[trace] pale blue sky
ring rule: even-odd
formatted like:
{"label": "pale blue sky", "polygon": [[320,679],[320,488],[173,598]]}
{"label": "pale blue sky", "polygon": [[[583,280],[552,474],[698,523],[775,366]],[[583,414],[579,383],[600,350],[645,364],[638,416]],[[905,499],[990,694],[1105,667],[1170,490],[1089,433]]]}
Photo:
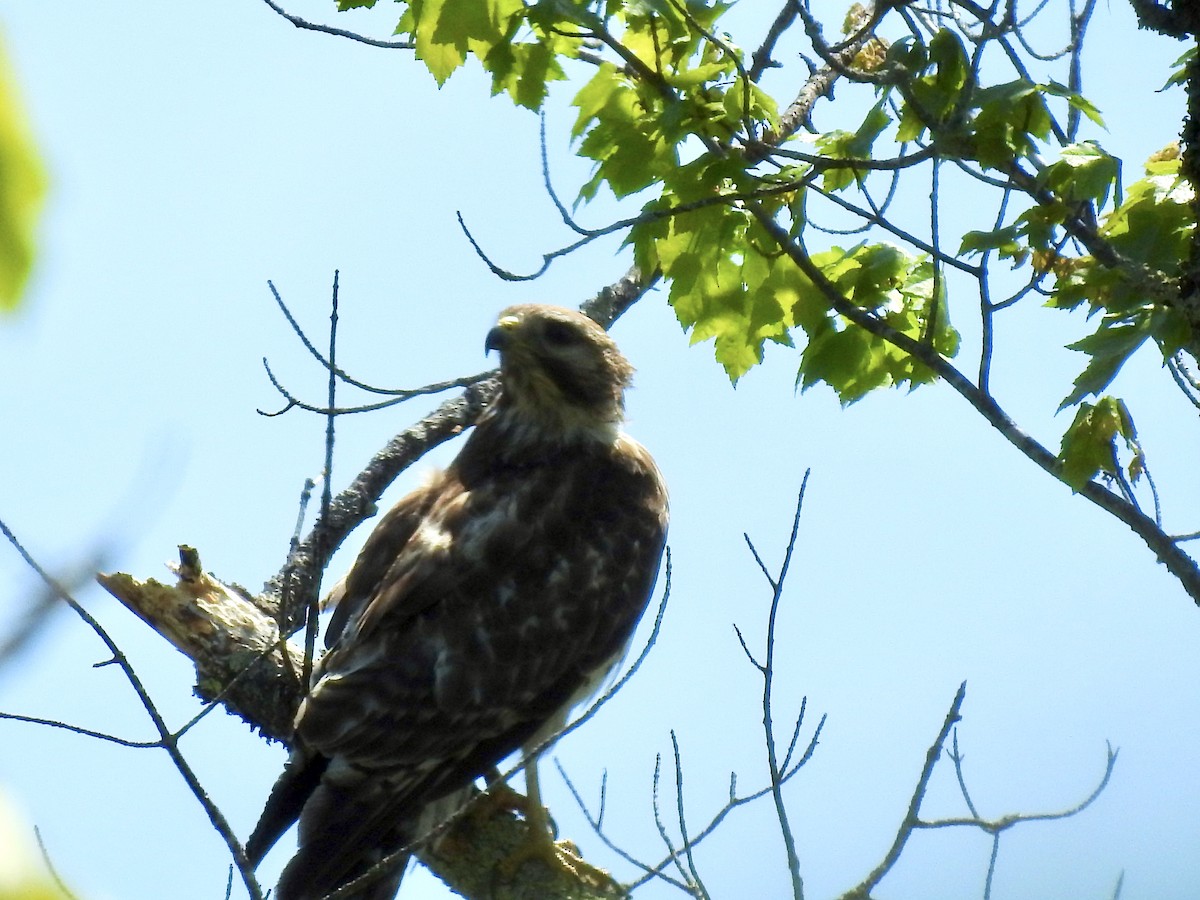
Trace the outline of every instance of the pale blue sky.
{"label": "pale blue sky", "polygon": [[[297,413],[269,420],[254,411],[278,405],[259,363],[263,355],[296,392],[319,402],[324,381],[275,310],[265,282],[271,278],[314,337],[323,333],[333,269],[341,269],[341,361],[363,380],[406,387],[482,370],[484,336],[498,309],[515,302],[577,303],[623,273],[629,261],[611,240],[556,265],[542,281],[513,285],[494,280],[459,234],[453,211],[461,210],[483,244],[511,269],[536,268],[543,252],[571,240],[541,188],[536,117],[488,94],[477,71],[459,72],[440,93],[412,57],[295,30],[257,0],[220,0],[200,5],[61,2],[4,6],[0,21],[53,182],[37,272],[23,313],[0,323],[1,516],[45,565],[65,564],[99,541],[113,544],[112,568],[161,578],[178,542],[193,544],[216,575],[255,587],[281,566],[303,480],[321,469],[324,421]],[[745,530],[777,565],[804,469],[814,470],[781,626],[780,719],[808,695],[810,716],[830,715],[817,756],[787,790],[810,898],[829,897],[851,886],[881,859],[958,683],[970,682],[960,735],[975,798],[984,814],[1059,809],[1087,795],[1103,770],[1105,739],[1122,749],[1109,791],[1079,819],[1020,828],[1002,842],[995,898],[1107,897],[1123,868],[1125,898],[1191,898],[1200,893],[1200,613],[1130,532],[1035,469],[943,386],[870,398],[843,412],[826,390],[794,395],[795,354],[779,347],[734,391],[705,347],[689,348],[660,291],[641,302],[613,331],[638,371],[629,428],[657,456],[672,488],[673,599],[658,648],[625,694],[555,752],[589,797],[609,770],[609,822],[626,848],[649,859],[662,854],[649,809],[653,763],[676,729],[685,758],[688,808],[697,823],[722,804],[732,769],[747,788],[763,779],[758,686],[730,626],[760,641],[770,595],[741,541]],[[222,845],[161,751],[124,749],[41,728],[0,721],[0,785],[39,826],[59,870],[86,900],[222,897],[227,864]],[[142,740],[152,735],[132,696],[83,625],[64,612],[18,666],[0,673],[0,710],[57,718]],[[1102,143],[1126,157],[1129,170],[1176,135],[1183,93],[1155,94],[1179,48],[1138,32],[1121,0],[1098,12],[1087,84],[1110,124]],[[1032,308],[1001,328],[994,389],[1028,430],[1054,448],[1067,420],[1052,415],[1082,359],[1057,347],[1085,332],[1083,319]],[[1197,526],[1196,419],[1149,352],[1126,368],[1116,389],[1130,400],[1176,532]],[[183,748],[240,834],[248,834],[284,755],[219,712],[187,738]],[[714,897],[783,896],[786,872],[782,845],[766,804],[736,813],[698,859]],[[878,896],[929,899],[980,896],[989,843],[980,833],[920,833]],[[80,594],[142,671],[171,723],[193,715],[190,665],[115,602],[93,588]],[[342,420],[335,466],[338,487],[419,407]],[[567,197],[588,171],[566,153],[570,90],[559,88],[547,116],[556,182]],[[543,781],[562,831],[621,877],[630,873],[596,845],[551,768]],[[0,547],[0,616],[11,617],[36,584],[11,550]],[[927,814],[962,814],[949,766],[936,773]],[[302,2],[292,12],[387,33],[379,18],[332,15],[330,3]],[[402,478],[391,499],[455,451],[452,444]],[[970,346],[975,315],[970,297],[952,311]],[[433,898],[445,892],[414,876],[402,897]],[[768,18],[775,4],[742,5],[738,22]],[[332,568],[340,574],[366,534],[357,533]],[[262,869],[268,884],[286,856],[277,851]],[[603,205],[582,215],[596,225],[613,211]]]}

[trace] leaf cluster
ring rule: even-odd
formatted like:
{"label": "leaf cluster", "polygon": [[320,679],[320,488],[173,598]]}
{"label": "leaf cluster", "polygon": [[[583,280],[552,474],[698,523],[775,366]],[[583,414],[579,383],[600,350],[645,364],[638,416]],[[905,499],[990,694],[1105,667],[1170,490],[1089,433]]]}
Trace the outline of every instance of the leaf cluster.
{"label": "leaf cluster", "polygon": [[[994,317],[1028,296],[1044,296],[1047,306],[1067,311],[1086,306],[1094,330],[1068,346],[1088,358],[1060,408],[1077,406],[1108,388],[1130,356],[1152,341],[1164,358],[1196,347],[1196,325],[1176,301],[1195,226],[1191,187],[1171,152],[1149,162],[1144,179],[1123,186],[1120,163],[1094,138],[1080,139],[1081,123],[1102,130],[1101,112],[1081,94],[1078,67],[1087,13],[1072,14],[1064,81],[1034,77],[1025,64],[1029,19],[1017,23],[963,3],[954,18],[922,15],[901,5],[851,6],[839,42],[827,42],[806,4],[788,5],[756,52],[748,52],[721,29],[731,4],[702,0],[403,0],[397,34],[408,38],[439,85],[472,58],[491,76],[493,92],[535,112],[543,107],[552,83],[573,74],[576,117],[570,133],[578,155],[593,163],[574,205],[606,195],[639,204],[639,215],[621,224],[638,268],[663,276],[675,314],[694,342],[712,341],[717,360],[735,383],[763,360],[768,344],[798,349],[797,386],[828,385],[845,404],[885,386],[917,387],[942,375],[962,344],[950,316],[975,283],[985,329],[978,387],[986,393]],[[789,106],[766,89],[776,40],[798,22],[821,60]],[[942,248],[940,175],[945,166],[972,191],[990,190],[997,208],[956,210],[957,253]],[[849,85],[862,112],[850,128],[814,128],[813,109],[837,79]],[[1070,473],[1107,471],[1080,442],[1077,422],[1059,457]],[[375,0],[340,0],[340,8],[374,5]],[[1019,285],[1002,300],[994,292],[1013,281]]]}

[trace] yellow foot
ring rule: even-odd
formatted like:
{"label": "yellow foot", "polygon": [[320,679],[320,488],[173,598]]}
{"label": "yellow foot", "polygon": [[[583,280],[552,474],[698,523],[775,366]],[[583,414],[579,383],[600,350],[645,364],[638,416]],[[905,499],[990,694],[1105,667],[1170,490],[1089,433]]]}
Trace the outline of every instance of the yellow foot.
{"label": "yellow foot", "polygon": [[570,841],[554,841],[549,832],[539,829],[535,822],[530,822],[530,829],[525,839],[499,866],[502,876],[510,880],[527,861],[536,860],[549,868],[563,872],[572,878],[601,891],[621,895],[626,893],[619,883],[607,872],[589,863],[582,858],[577,847]]}
{"label": "yellow foot", "polygon": [[467,817],[476,825],[481,824],[498,812],[518,812],[526,822],[525,839],[497,866],[497,874],[506,881],[511,880],[525,863],[533,860],[556,872],[564,873],[567,877],[605,893],[625,897],[626,891],[609,873],[585,861],[576,846],[570,841],[555,841],[557,829],[547,809],[533,796],[527,796],[517,791],[506,783],[497,779],[488,788],[485,794],[474,801]]}
{"label": "yellow foot", "polygon": [[478,821],[486,820],[499,811],[520,813],[526,820],[530,820],[531,800],[502,780],[498,780],[488,786],[485,792],[472,803],[471,816]]}

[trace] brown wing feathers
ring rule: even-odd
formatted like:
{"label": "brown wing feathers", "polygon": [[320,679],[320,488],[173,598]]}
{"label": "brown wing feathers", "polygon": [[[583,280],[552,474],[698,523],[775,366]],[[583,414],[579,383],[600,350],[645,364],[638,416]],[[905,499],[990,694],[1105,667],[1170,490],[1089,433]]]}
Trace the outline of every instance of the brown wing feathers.
{"label": "brown wing feathers", "polygon": [[[368,868],[379,858],[422,837],[415,832],[423,807],[462,788],[565,714],[579,692],[620,657],[649,598],[664,545],[667,515],[665,486],[649,454],[617,429],[631,369],[604,332],[577,312],[527,305],[506,310],[486,343],[502,352],[502,391],[449,468],[388,512],[372,534],[347,578],[325,640],[330,649],[317,666],[315,686],[298,713],[293,754],[246,849],[255,863],[298,815],[300,822],[299,848],[277,889],[277,900],[315,900]],[[400,868],[363,898],[392,897],[402,872]]]}

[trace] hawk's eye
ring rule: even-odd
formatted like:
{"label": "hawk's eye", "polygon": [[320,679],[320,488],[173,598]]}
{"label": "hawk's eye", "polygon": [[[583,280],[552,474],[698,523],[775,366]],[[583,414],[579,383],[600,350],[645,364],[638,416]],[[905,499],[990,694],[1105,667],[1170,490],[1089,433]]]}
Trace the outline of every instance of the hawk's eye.
{"label": "hawk's eye", "polygon": [[548,344],[557,347],[567,347],[579,343],[579,334],[577,330],[564,323],[549,320],[544,327],[544,336]]}

